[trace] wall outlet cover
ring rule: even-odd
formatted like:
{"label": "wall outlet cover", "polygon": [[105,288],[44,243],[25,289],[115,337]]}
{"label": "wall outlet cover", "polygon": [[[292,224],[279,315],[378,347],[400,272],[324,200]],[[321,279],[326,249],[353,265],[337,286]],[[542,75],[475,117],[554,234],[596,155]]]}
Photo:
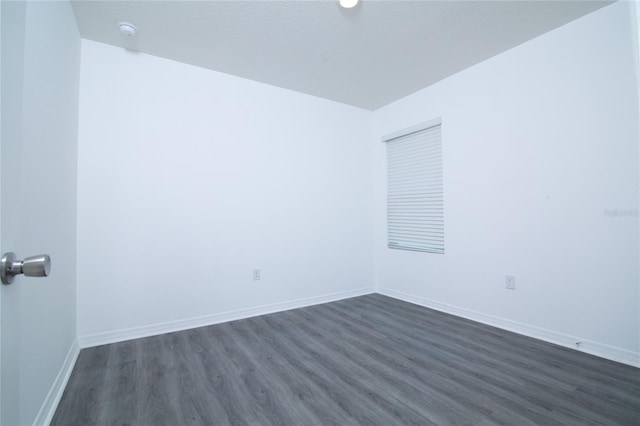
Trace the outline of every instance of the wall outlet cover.
{"label": "wall outlet cover", "polygon": [[511,276],[507,275],[506,277],[505,275],[505,285],[506,289],[514,290],[516,289],[515,282],[515,276]]}

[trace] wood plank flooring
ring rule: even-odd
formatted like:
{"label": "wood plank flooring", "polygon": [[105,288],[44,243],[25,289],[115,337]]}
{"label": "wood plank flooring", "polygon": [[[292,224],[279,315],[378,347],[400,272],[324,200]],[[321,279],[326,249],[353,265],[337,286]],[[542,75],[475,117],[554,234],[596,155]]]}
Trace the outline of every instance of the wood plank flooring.
{"label": "wood plank flooring", "polygon": [[640,370],[377,294],[169,334],[96,347],[82,350],[51,425],[439,425],[640,425]]}

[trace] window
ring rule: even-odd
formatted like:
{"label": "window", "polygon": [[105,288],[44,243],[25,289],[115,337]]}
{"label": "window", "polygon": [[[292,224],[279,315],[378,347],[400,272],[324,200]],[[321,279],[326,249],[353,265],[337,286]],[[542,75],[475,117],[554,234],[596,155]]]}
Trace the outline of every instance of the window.
{"label": "window", "polygon": [[444,253],[444,208],[441,131],[441,121],[439,119],[383,137],[387,149],[388,183],[387,198],[388,248],[422,251],[436,253]]}

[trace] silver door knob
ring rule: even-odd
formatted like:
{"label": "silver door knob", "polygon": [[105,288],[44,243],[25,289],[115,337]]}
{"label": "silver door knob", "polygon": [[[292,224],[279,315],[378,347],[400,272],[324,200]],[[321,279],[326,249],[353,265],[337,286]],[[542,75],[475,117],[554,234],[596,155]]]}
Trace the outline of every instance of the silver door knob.
{"label": "silver door knob", "polygon": [[39,277],[45,277],[49,275],[51,266],[51,261],[49,255],[40,255],[28,257],[21,261],[16,259],[16,254],[9,252],[4,254],[0,260],[0,277],[3,284],[11,284],[13,281],[16,275],[23,274],[26,276]]}

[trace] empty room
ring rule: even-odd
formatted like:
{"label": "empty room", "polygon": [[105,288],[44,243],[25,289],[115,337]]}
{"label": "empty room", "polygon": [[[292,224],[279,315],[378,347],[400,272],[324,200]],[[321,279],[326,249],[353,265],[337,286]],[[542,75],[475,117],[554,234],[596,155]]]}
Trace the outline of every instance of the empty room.
{"label": "empty room", "polygon": [[0,425],[640,425],[640,5],[634,1],[399,1],[393,0],[198,1],[1,1],[0,273]]}

